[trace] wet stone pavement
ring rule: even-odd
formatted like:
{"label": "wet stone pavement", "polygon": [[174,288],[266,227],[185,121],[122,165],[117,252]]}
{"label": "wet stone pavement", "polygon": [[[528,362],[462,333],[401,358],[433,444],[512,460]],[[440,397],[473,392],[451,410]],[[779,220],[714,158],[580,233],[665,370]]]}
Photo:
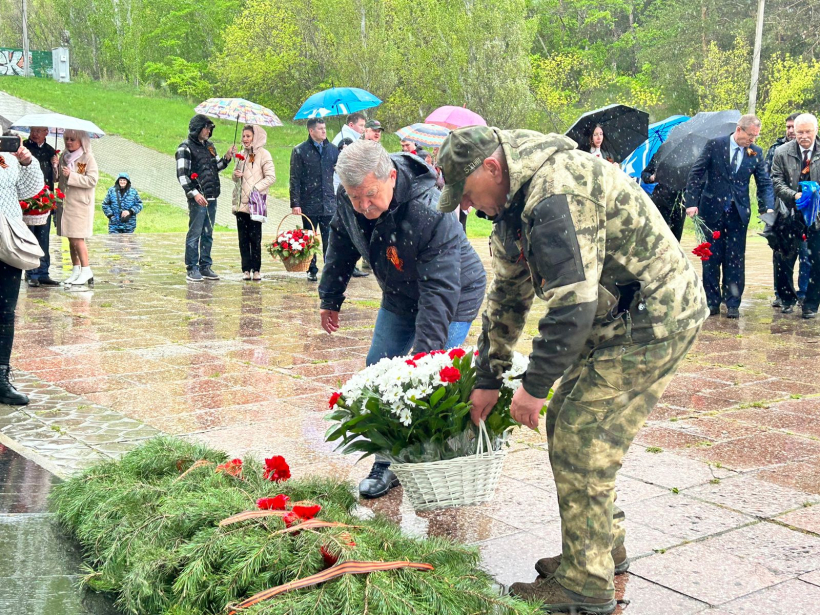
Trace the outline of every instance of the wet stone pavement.
{"label": "wet stone pavement", "polygon": [[[371,463],[336,454],[323,440],[328,396],[341,382],[363,367],[380,295],[374,279],[352,280],[338,333],[329,337],[318,328],[316,286],[265,258],[263,283],[242,282],[234,234],[217,234],[214,249],[215,270],[224,276],[220,282],[185,285],[182,235],[95,236],[89,246],[97,283],[93,290],[77,292],[22,288],[13,361],[19,387],[33,400],[27,408],[0,407],[0,444],[26,457],[0,458],[0,541],[4,552],[21,552],[0,568],[0,606],[15,604],[17,613],[86,613],[69,587],[78,573],[76,554],[53,555],[55,585],[38,585],[38,595],[57,600],[68,591],[65,607],[45,608],[42,602],[16,603],[7,578],[21,588],[43,572],[25,567],[33,549],[57,547],[25,538],[34,534],[49,535],[43,497],[52,481],[105,457],[115,457],[160,432],[204,442],[237,456],[283,454],[295,475],[322,474],[356,482],[367,474]],[[618,501],[627,514],[627,549],[633,561],[629,573],[617,579],[620,612],[632,615],[686,615],[705,612],[721,615],[817,615],[820,611],[820,460],[820,322],[777,314],[770,306],[771,256],[764,243],[750,238],[747,260],[747,287],[739,321],[711,317],[694,348],[627,455],[618,482]],[[494,501],[481,506],[415,514],[397,488],[384,498],[362,504],[399,522],[408,532],[447,536],[479,546],[485,567],[503,584],[536,578],[532,567],[537,558],[560,552],[560,524],[544,436],[528,430],[517,430]],[[541,307],[537,304],[518,349],[526,354]],[[66,264],[67,253],[53,246],[53,262]],[[473,242],[488,264],[485,239]]]}

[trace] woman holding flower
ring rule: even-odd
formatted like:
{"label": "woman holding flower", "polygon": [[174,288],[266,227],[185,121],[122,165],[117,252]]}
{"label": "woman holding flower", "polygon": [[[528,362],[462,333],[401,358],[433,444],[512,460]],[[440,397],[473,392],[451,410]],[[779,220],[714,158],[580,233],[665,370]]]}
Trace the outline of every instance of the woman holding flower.
{"label": "woman holding flower", "polygon": [[93,235],[94,206],[95,188],[99,178],[97,163],[91,150],[89,136],[85,131],[66,130],[63,137],[66,151],[61,156],[59,162],[59,189],[65,194],[65,198],[58,207],[55,220],[58,236],[68,237],[73,270],[71,276],[63,282],[67,287],[86,285],[93,286],[93,273],[90,267],[86,239]]}
{"label": "woman holding flower", "polygon": [[243,129],[242,136],[243,152],[236,155],[237,162],[233,177],[235,184],[233,195],[233,212],[236,218],[243,279],[248,280],[261,281],[261,256],[262,222],[252,220],[249,208],[249,202],[254,191],[264,196],[275,181],[275,170],[271,154],[264,147],[267,137],[265,130],[258,126],[246,125]]}

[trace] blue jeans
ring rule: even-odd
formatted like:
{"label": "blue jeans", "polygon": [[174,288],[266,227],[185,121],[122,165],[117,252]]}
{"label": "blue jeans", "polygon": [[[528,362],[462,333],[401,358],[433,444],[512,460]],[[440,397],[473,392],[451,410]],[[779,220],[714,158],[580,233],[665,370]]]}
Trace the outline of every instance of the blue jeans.
{"label": "blue jeans", "polygon": [[[401,316],[381,308],[378,313],[373,337],[366,361],[367,366],[373,365],[383,358],[391,358],[408,354],[412,349],[415,338],[415,316]],[[449,327],[446,349],[454,348],[461,345],[466,338],[472,323],[468,322],[452,322]]]}
{"label": "blue jeans", "polygon": [[215,219],[217,203],[216,199],[208,199],[207,207],[201,206],[193,201],[189,201],[189,227],[186,238],[185,263],[187,270],[208,268],[212,266],[211,249],[213,242],[213,223]]}
{"label": "blue jeans", "polygon": [[50,265],[49,242],[50,229],[51,229],[52,214],[49,215],[45,224],[28,227],[37,240],[45,255],[40,260],[40,264],[37,268],[26,271],[25,278],[35,280],[42,278],[48,277]]}

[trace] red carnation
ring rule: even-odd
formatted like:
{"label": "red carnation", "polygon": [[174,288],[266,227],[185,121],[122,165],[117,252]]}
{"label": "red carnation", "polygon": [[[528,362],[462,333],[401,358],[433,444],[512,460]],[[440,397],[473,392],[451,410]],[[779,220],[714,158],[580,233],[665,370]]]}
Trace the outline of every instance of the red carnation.
{"label": "red carnation", "polygon": [[298,502],[293,505],[292,512],[298,516],[301,520],[308,520],[314,518],[321,510],[321,506],[307,501],[305,502]]}
{"label": "red carnation", "polygon": [[329,400],[329,407],[332,408],[338,403],[338,400],[342,397],[341,393],[337,391],[332,394]]}
{"label": "red carnation", "polygon": [[479,355],[479,351],[477,350],[474,351],[474,356],[478,356]]}
{"label": "red carnation", "polygon": [[199,175],[196,173],[192,173],[191,175],[191,179],[195,180],[198,179]]}
{"label": "red carnation", "polygon": [[280,482],[287,480],[291,477],[291,475],[289,467],[283,456],[273,456],[275,457],[265,459],[265,470],[263,476],[266,479],[271,481]]}
{"label": "red carnation", "polygon": [[274,497],[261,498],[257,500],[257,507],[261,510],[286,510],[290,498],[286,495],[280,494]]}
{"label": "red carnation", "polygon": [[65,194],[59,189],[57,189],[56,192],[56,194],[59,199],[63,199],[65,198]]}
{"label": "red carnation", "polygon": [[283,520],[287,528],[289,528],[300,523],[301,523],[301,519],[296,514],[292,512],[288,512],[283,516]]}
{"label": "red carnation", "polygon": [[466,353],[464,349],[458,348],[453,348],[449,353],[450,358],[453,359],[460,358],[464,357]]}
{"label": "red carnation", "polygon": [[439,376],[443,383],[453,383],[457,381],[461,378],[461,372],[457,368],[450,366],[444,368],[440,371]]}
{"label": "red carnation", "polygon": [[288,245],[286,242],[282,242],[279,246],[281,250],[286,250],[288,249]]}
{"label": "red carnation", "polygon": [[411,359],[409,359],[404,362],[408,365],[415,368],[418,365]]}
{"label": "red carnation", "polygon": [[715,239],[719,239],[721,235],[720,231],[714,231],[712,234],[712,238]]}
{"label": "red carnation", "polygon": [[244,155],[240,153],[236,153],[235,156],[238,159],[243,161],[245,160],[245,156]]}
{"label": "red carnation", "polygon": [[430,352],[431,357],[432,356],[435,355],[444,354],[447,352],[444,350],[438,349],[440,350],[434,350]]}
{"label": "red carnation", "polygon": [[338,560],[338,556],[333,554],[328,550],[326,546],[321,546],[320,549],[326,568],[331,567],[336,564]]}
{"label": "red carnation", "polygon": [[235,477],[240,475],[242,471],[242,465],[243,463],[241,459],[237,458],[224,463],[217,466],[215,472],[218,473],[224,472],[224,473]]}
{"label": "red carnation", "polygon": [[427,356],[427,353],[425,352],[420,352],[422,353],[418,353],[412,357],[413,361],[417,361]]}

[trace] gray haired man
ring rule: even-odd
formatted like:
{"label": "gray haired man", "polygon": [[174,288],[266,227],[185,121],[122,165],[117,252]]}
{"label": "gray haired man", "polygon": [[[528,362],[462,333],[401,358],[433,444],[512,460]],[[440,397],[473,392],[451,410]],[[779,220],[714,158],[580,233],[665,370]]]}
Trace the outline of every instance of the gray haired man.
{"label": "gray haired man", "polygon": [[[436,174],[416,156],[403,153],[390,155],[378,142],[363,139],[348,146],[340,154],[336,166],[342,185],[337,194],[337,212],[331,223],[328,249],[319,289],[322,327],[329,333],[338,332],[345,291],[356,262],[360,257],[369,262],[383,294],[366,363],[370,366],[383,358],[461,346],[482,303],[486,281],[483,265],[453,216],[436,211],[440,191],[435,188]],[[398,484],[387,460],[377,458],[369,477],[362,481],[359,488],[364,497],[379,497]]]}

